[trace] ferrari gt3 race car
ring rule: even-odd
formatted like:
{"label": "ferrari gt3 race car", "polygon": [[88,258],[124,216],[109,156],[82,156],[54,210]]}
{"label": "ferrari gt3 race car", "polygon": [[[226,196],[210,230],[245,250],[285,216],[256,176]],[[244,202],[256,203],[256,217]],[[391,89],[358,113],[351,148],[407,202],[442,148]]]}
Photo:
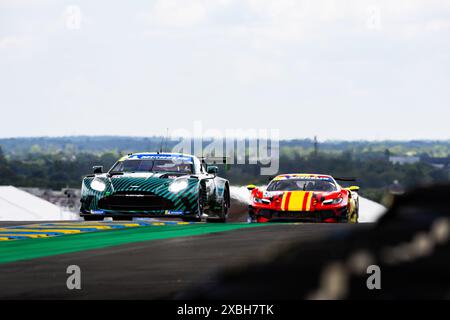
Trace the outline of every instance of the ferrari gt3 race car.
{"label": "ferrari gt3 race car", "polygon": [[125,156],[117,161],[108,172],[104,173],[101,166],[94,167],[94,174],[84,177],[82,182],[80,215],[86,220],[101,220],[105,217],[111,217],[118,220],[128,220],[135,217],[179,217],[186,221],[198,221],[204,216],[210,221],[226,222],[230,202],[229,182],[217,176],[218,166],[208,166],[205,161],[191,155],[168,153],[138,153]]}
{"label": "ferrari gt3 race car", "polygon": [[[265,222],[279,220],[295,220],[317,222],[348,222],[355,223],[358,221],[359,205],[359,198],[358,194],[359,188],[355,186],[346,188],[340,186],[333,177],[327,175],[309,174],[284,174],[276,177],[269,183],[265,189],[250,185],[246,187],[251,191],[251,203],[249,206],[249,222]],[[345,181],[352,181],[346,178]]]}

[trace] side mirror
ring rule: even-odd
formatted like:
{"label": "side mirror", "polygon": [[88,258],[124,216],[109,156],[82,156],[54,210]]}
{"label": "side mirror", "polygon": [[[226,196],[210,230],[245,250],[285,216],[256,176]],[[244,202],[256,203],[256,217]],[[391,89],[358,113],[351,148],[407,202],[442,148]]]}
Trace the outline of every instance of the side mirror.
{"label": "side mirror", "polygon": [[360,188],[359,186],[352,186],[347,189],[353,192],[357,192],[361,189]]}
{"label": "side mirror", "polygon": [[93,166],[93,173],[96,174],[102,174],[103,172],[103,166]]}
{"label": "side mirror", "polygon": [[252,184],[248,185],[247,184],[247,189],[250,191],[254,190],[255,188],[256,190],[256,186]]}
{"label": "side mirror", "polygon": [[212,174],[216,175],[218,172],[218,167],[216,166],[208,166],[207,171],[208,174]]}

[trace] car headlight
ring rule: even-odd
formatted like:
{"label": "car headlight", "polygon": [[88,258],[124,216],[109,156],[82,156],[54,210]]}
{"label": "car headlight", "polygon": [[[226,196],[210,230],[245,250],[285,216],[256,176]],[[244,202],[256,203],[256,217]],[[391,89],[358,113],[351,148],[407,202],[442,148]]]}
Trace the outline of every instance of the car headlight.
{"label": "car headlight", "polygon": [[344,198],[338,197],[340,198],[330,199],[326,200],[321,203],[324,205],[336,205],[342,203],[343,199]]}
{"label": "car headlight", "polygon": [[168,189],[169,191],[173,193],[177,193],[183,190],[188,187],[188,181],[185,179],[181,179],[183,180],[176,180],[171,183]]}
{"label": "car headlight", "polygon": [[96,179],[95,179],[90,183],[91,188],[97,191],[102,192],[106,189],[106,185],[103,181]]}

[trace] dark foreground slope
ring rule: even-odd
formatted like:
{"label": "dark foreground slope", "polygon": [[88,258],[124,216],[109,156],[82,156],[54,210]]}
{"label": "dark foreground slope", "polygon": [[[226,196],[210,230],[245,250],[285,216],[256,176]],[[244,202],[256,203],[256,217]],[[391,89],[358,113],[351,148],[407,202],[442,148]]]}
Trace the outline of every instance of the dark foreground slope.
{"label": "dark foreground slope", "polygon": [[[306,246],[299,241],[290,243],[288,247],[264,262],[257,262],[249,266],[243,266],[222,274],[216,281],[208,285],[202,285],[179,297],[191,299],[372,299],[450,299],[450,207],[447,200],[450,194],[450,186],[435,186],[414,191],[395,199],[394,205],[374,228],[364,229],[355,229],[350,232],[333,233]],[[368,290],[367,281],[371,285],[378,283],[381,289]],[[377,282],[372,276],[376,274],[380,275]]]}

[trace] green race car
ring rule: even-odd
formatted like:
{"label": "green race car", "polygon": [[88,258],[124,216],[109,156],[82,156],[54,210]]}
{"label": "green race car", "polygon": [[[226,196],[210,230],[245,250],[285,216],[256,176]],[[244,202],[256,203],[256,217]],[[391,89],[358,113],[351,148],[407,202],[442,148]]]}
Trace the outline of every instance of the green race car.
{"label": "green race car", "polygon": [[94,166],[94,174],[84,177],[82,182],[80,215],[86,220],[101,220],[105,217],[111,217],[118,220],[129,220],[136,217],[177,217],[187,221],[200,221],[203,216],[208,221],[226,222],[230,203],[230,190],[228,181],[217,176],[218,166],[208,166],[205,161],[191,155],[172,153],[138,153],[125,156],[118,160],[108,172],[103,173],[102,167]]}

